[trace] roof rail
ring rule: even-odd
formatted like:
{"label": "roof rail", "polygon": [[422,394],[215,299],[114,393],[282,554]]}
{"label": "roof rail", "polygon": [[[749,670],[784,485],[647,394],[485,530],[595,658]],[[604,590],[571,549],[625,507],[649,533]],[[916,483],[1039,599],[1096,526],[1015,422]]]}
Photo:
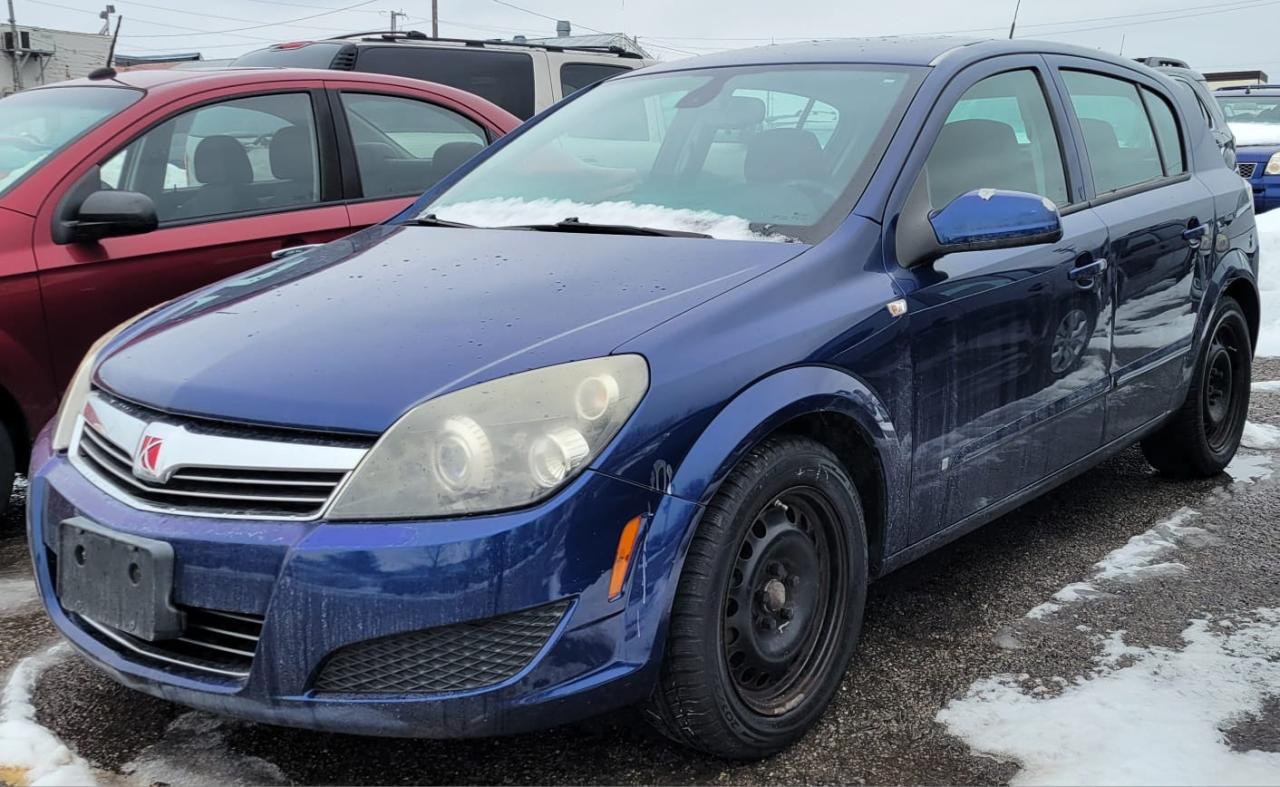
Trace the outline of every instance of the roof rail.
{"label": "roof rail", "polygon": [[347,40],[356,38],[392,41],[400,40],[457,43],[472,47],[500,46],[509,47],[519,47],[556,52],[567,51],[578,51],[611,54],[626,58],[643,59],[642,55],[617,46],[598,46],[558,45],[550,43],[519,42],[500,39],[473,39],[442,37],[433,37],[416,30],[401,30],[393,31],[375,30],[333,36],[328,40]]}

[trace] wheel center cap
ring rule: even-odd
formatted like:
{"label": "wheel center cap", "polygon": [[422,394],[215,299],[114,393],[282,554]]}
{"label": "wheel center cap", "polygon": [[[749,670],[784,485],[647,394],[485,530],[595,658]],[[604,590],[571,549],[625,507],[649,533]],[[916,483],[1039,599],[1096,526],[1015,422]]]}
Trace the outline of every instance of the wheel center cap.
{"label": "wheel center cap", "polygon": [[785,606],[787,594],[785,585],[777,579],[771,579],[763,586],[763,602],[766,610],[772,613],[776,613]]}

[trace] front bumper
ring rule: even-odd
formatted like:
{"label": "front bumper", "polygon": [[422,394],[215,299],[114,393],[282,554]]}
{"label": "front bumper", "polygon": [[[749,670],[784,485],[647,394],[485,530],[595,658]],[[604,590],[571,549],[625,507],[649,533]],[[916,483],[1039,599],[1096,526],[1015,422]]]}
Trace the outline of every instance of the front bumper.
{"label": "front bumper", "polygon": [[[444,737],[503,734],[556,725],[627,705],[645,696],[654,680],[682,545],[698,510],[694,503],[590,471],[548,502],[520,512],[453,520],[390,523],[262,522],[154,514],[130,508],[92,486],[63,456],[50,453],[46,434],[34,446],[27,506],[31,551],[41,598],[56,627],[84,656],[126,686],[191,707],[274,724],[374,735]],[[262,630],[246,678],[223,678],[160,661],[120,646],[59,605],[55,589],[57,524],[77,516],[124,533],[169,542],[175,555],[173,603],[187,607],[262,617]],[[345,693],[317,691],[316,678],[334,651],[371,640],[507,615],[559,602],[568,608],[534,658],[516,674],[494,685],[434,693],[405,692]],[[627,520],[643,516],[642,544],[634,558],[622,598],[606,598],[618,538]]]}
{"label": "front bumper", "polygon": [[[1255,174],[1249,181],[1253,196],[1255,212],[1260,214],[1280,206],[1280,176],[1276,175]],[[1266,162],[1258,162],[1256,166],[1259,174]]]}

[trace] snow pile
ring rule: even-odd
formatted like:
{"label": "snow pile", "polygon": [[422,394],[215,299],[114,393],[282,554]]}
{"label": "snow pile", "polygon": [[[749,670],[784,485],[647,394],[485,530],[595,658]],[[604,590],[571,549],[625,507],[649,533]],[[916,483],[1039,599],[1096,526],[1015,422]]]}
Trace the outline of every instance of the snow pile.
{"label": "snow pile", "polygon": [[1056,593],[1051,600],[1032,608],[1025,616],[1034,619],[1047,618],[1069,604],[1110,595],[1097,586],[1097,582],[1116,581],[1138,581],[1147,578],[1182,573],[1187,567],[1181,563],[1165,561],[1166,556],[1179,548],[1179,542],[1191,538],[1203,538],[1209,534],[1203,529],[1185,524],[1200,514],[1191,508],[1182,508],[1147,531],[1132,537],[1126,544],[1109,553],[1094,565],[1094,573],[1088,581],[1072,583]]}
{"label": "snow pile", "polygon": [[29,578],[0,578],[0,616],[23,610],[33,604],[37,599],[36,587],[33,580]]}
{"label": "snow pile", "polygon": [[1256,393],[1280,393],[1280,380],[1254,382],[1252,385],[1252,391]]}
{"label": "snow pile", "polygon": [[567,200],[540,199],[529,201],[518,198],[497,198],[463,202],[440,206],[431,211],[440,219],[486,227],[498,227],[537,224],[553,224],[572,217],[585,223],[618,224],[707,234],[720,240],[783,241],[788,239],[780,235],[765,235],[752,230],[747,219],[713,212],[670,208],[652,204],[640,204],[624,201],[613,201],[590,204]]}
{"label": "snow pile", "polygon": [[1238,147],[1254,145],[1280,145],[1280,124],[1259,122],[1239,121],[1227,123],[1235,137],[1236,143]]}
{"label": "snow pile", "polygon": [[1271,477],[1273,473],[1271,458],[1267,455],[1238,452],[1231,462],[1224,470],[1236,482],[1250,483],[1260,480],[1264,480]]}
{"label": "snow pile", "polygon": [[29,785],[92,785],[96,783],[89,766],[47,729],[35,722],[35,710],[31,702],[31,693],[41,672],[68,652],[69,646],[60,644],[40,654],[23,659],[14,668],[0,696],[0,775],[9,778],[19,777]]}
{"label": "snow pile", "polygon": [[1261,450],[1267,450],[1280,448],[1280,428],[1264,423],[1246,422],[1241,439],[1241,444],[1246,447]]}
{"label": "snow pile", "polygon": [[246,785],[286,784],[290,781],[277,766],[261,758],[233,753],[227,744],[227,727],[233,723],[199,712],[189,712],[180,716],[168,725],[161,740],[143,749],[135,760],[125,765],[123,771],[131,777],[129,781],[139,784],[215,784],[225,786]]}
{"label": "snow pile", "polygon": [[1027,680],[1002,674],[975,682],[964,698],[950,702],[935,718],[976,752],[1020,763],[1021,767],[1012,784],[1194,784],[1271,785],[1280,783],[1280,754],[1257,751],[1237,752],[1227,744],[1221,731],[1263,710],[1264,702],[1280,693],[1280,609],[1261,609],[1231,621],[1194,620],[1183,632],[1184,649],[1138,648],[1123,643],[1123,631],[1101,640],[1102,652],[1092,673],[1058,689],[1043,683],[1026,688]]}
{"label": "snow pile", "polygon": [[1257,216],[1256,221],[1259,234],[1260,252],[1259,286],[1261,291],[1261,327],[1256,354],[1260,356],[1280,356],[1280,209]]}

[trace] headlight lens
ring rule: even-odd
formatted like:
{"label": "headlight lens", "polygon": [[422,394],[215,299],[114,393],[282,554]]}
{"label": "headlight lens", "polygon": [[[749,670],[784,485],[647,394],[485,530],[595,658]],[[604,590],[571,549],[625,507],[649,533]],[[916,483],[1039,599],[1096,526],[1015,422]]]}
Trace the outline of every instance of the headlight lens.
{"label": "headlight lens", "polygon": [[326,518],[348,520],[421,518],[489,512],[526,505],[545,498],[580,474],[616,435],[648,389],[648,364],[639,355],[620,355],[548,367],[484,383],[425,402],[408,412],[389,428],[361,462],[332,505]]}
{"label": "headlight lens", "polygon": [[1276,175],[1280,174],[1280,153],[1275,153],[1269,158],[1264,171],[1268,175]]}
{"label": "headlight lens", "polygon": [[77,418],[83,410],[91,387],[92,373],[102,349],[124,330],[139,319],[159,307],[157,306],[125,321],[113,328],[97,340],[89,349],[77,369],[61,401],[55,420],[55,427],[51,442],[54,451],[65,451],[69,449]]}

